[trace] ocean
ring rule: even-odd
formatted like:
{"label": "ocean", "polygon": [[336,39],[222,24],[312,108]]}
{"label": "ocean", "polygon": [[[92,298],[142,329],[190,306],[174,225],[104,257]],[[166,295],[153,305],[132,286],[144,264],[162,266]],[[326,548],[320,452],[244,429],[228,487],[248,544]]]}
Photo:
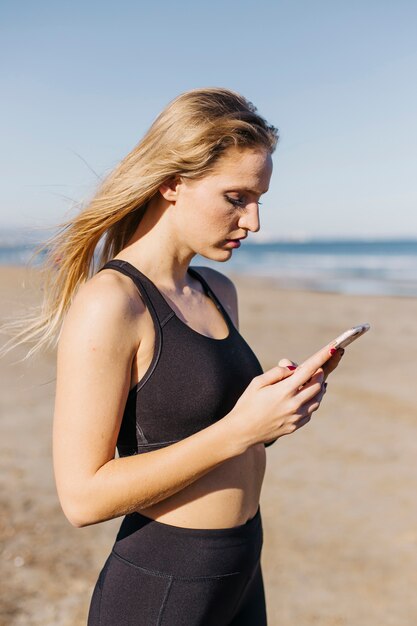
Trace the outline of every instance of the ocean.
{"label": "ocean", "polygon": [[[360,295],[391,295],[411,297],[417,297],[417,239],[387,240],[330,239],[322,240],[284,241],[263,242],[244,241],[239,249],[235,249],[230,260],[225,263],[218,263],[199,256],[193,259],[192,265],[206,265],[222,271],[225,275],[240,274],[273,278],[284,289],[299,289]],[[41,234],[32,232],[26,229],[0,229],[0,265],[26,265],[35,246],[42,241]],[[41,255],[32,265],[35,266],[43,260]]]}

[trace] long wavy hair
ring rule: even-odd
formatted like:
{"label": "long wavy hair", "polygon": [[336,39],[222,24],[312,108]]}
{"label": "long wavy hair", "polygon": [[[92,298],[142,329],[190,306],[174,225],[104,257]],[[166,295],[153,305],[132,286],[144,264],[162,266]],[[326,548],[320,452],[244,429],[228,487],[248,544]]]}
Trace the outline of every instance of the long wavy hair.
{"label": "long wavy hair", "polygon": [[76,216],[58,224],[56,233],[36,249],[33,256],[46,252],[39,268],[43,294],[43,300],[34,313],[3,323],[1,331],[12,336],[0,350],[0,354],[4,354],[16,346],[28,342],[35,343],[23,360],[28,358],[41,348],[56,347],[63,319],[79,286],[96,272],[95,264],[101,267],[121,251],[134,233],[151,199],[164,181],[174,176],[181,176],[196,180],[212,171],[216,162],[229,147],[250,148],[266,148],[272,155],[278,142],[278,130],[257,113],[257,108],[240,94],[224,88],[203,88],[188,91],[173,99],[153,122],[145,136],[102,182],[93,197]]}

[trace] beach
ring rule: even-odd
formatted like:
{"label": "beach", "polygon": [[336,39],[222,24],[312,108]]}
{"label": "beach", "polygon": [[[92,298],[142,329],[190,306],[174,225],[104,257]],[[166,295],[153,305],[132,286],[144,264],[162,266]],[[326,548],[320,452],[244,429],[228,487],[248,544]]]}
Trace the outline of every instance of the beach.
{"label": "beach", "polygon": [[[414,389],[417,351],[417,298],[334,294],[280,289],[271,278],[233,276],[239,293],[240,330],[266,370],[285,357],[300,362],[348,327],[370,321],[371,331],[347,348],[339,368],[328,378],[328,390],[321,406],[308,425],[290,436],[284,437],[267,449],[267,468],[261,498],[264,541],[262,558],[269,626],[414,626],[417,622],[417,473],[417,408]],[[29,347],[20,347],[0,359],[1,532],[1,626],[85,626],[90,598],[99,572],[109,552],[122,518],[80,529],[72,527],[61,510],[54,483],[51,444],[55,378],[55,353],[51,350],[19,363]],[[39,303],[41,294],[36,270],[0,266],[0,320]]]}

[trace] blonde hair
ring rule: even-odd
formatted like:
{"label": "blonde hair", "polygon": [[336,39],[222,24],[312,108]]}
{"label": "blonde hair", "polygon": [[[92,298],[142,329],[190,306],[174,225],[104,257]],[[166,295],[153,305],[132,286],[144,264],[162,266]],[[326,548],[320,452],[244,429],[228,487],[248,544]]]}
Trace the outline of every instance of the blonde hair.
{"label": "blonde hair", "polygon": [[150,199],[154,196],[163,182],[174,176],[199,178],[212,171],[216,163],[229,147],[248,148],[266,148],[272,155],[278,140],[278,130],[258,114],[254,105],[238,93],[222,88],[202,88],[182,93],[168,104],[155,120],[141,141],[118,165],[101,184],[92,200],[74,217],[59,224],[57,233],[35,251],[34,256],[46,251],[45,259],[40,268],[43,291],[43,301],[35,315],[30,315],[3,324],[3,332],[12,332],[13,336],[1,350],[2,354],[27,341],[36,343],[26,354],[25,359],[41,348],[56,346],[64,317],[79,286],[95,273],[95,254],[102,243],[98,261],[99,268],[123,249],[135,231]]}

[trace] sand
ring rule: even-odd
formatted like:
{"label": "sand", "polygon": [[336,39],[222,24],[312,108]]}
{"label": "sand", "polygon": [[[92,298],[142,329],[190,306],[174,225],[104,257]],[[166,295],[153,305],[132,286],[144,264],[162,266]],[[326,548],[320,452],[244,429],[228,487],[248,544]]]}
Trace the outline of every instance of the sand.
{"label": "sand", "polygon": [[[261,498],[264,538],[262,562],[266,590],[269,626],[414,626],[417,622],[417,478],[417,411],[415,393],[417,342],[417,298],[347,296],[282,290],[269,279],[235,277],[240,299],[240,330],[257,354],[265,370],[284,356],[299,362],[347,327],[367,320],[373,325],[369,334],[348,348],[339,369],[329,378],[328,392],[319,410],[306,427],[268,447],[267,469]],[[122,519],[80,529],[72,527],[62,513],[55,489],[51,456],[51,438],[55,379],[55,356],[52,350],[19,364],[27,349],[20,348],[0,359],[1,533],[1,626],[84,626],[93,587]],[[24,268],[0,267],[0,319],[41,301],[36,272]]]}

